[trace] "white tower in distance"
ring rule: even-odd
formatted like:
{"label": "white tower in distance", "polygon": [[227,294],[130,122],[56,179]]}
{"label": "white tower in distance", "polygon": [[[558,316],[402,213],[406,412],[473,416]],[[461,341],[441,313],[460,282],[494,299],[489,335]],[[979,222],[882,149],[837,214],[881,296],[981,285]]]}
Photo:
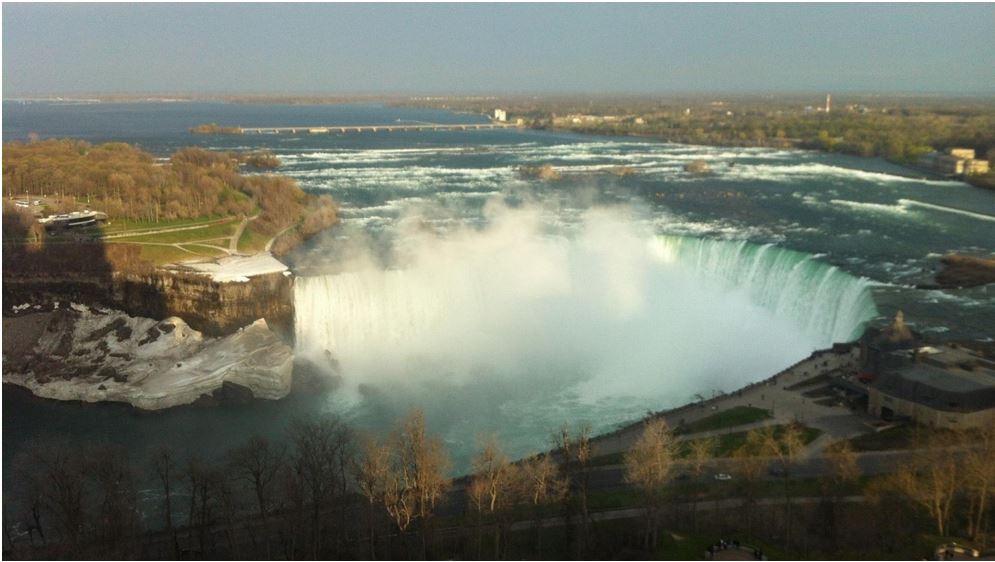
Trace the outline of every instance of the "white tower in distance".
{"label": "white tower in distance", "polygon": [[831,94],[827,94],[826,98],[825,107],[825,112],[828,113],[831,111]]}

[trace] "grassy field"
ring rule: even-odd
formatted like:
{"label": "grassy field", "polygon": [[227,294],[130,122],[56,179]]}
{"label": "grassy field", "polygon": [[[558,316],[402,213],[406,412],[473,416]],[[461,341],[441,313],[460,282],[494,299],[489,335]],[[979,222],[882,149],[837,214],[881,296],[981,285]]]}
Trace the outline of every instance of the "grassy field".
{"label": "grassy field", "polygon": [[119,234],[124,232],[137,231],[135,232],[144,231],[176,228],[210,223],[226,219],[236,220],[236,217],[226,217],[214,215],[187,219],[182,219],[167,221],[138,221],[122,219],[117,219],[104,225],[100,229],[103,235]]}
{"label": "grassy field", "polygon": [[195,246],[188,251],[169,245],[148,245],[137,245],[140,249],[140,258],[157,264],[161,264],[220,256],[225,254],[224,252],[204,247]]}
{"label": "grassy field", "polygon": [[248,226],[243,232],[241,237],[238,242],[238,251],[245,253],[255,253],[263,250],[270,238],[269,236],[255,231],[252,227],[251,221]]}
{"label": "grassy field", "polygon": [[768,410],[747,406],[739,406],[722,411],[681,427],[675,432],[681,434],[690,434],[707,431],[712,431],[761,421],[772,417]]}
{"label": "grassy field", "polygon": [[216,239],[226,237],[230,237],[238,226],[238,222],[234,218],[227,222],[212,224],[207,224],[201,227],[194,228],[187,226],[188,230],[178,230],[167,232],[155,232],[141,233],[133,236],[125,236],[111,239],[115,242],[148,242],[173,244]]}
{"label": "grassy field", "polygon": [[[717,436],[717,444],[712,456],[721,458],[730,456],[745,443],[748,432],[740,431]],[[624,453],[614,453],[596,457],[591,460],[591,466],[606,466],[622,464],[624,460]],[[821,435],[823,431],[805,426],[802,431],[802,440],[805,445],[809,444]],[[679,443],[678,454],[679,458],[686,458],[690,451],[690,444],[701,440],[691,439]],[[784,431],[785,425],[776,425],[774,432],[778,436]]]}

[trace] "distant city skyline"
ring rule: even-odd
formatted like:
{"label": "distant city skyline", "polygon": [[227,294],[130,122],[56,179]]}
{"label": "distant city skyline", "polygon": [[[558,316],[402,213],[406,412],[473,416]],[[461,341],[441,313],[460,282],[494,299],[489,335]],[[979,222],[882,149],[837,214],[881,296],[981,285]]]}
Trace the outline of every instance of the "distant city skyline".
{"label": "distant city skyline", "polygon": [[860,92],[994,95],[995,4],[611,4],[3,4],[3,96],[99,94],[437,95],[446,94],[654,94],[711,92],[745,93]]}

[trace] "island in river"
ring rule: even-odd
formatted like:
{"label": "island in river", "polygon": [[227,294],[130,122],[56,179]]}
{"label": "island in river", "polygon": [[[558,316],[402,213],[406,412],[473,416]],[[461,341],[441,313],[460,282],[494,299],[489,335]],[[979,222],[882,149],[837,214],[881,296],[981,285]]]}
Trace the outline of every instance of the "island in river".
{"label": "island in river", "polygon": [[[269,168],[274,164],[272,155],[219,153],[196,148],[180,150],[165,162],[122,142],[97,145],[70,140],[4,144],[3,290],[4,294],[4,382],[22,386],[41,397],[89,402],[116,401],[151,410],[228,397],[281,398],[289,393],[294,354],[287,340],[293,319],[292,278],[286,266],[272,255],[287,252],[337,219],[333,200],[304,193],[292,178],[242,174],[239,167]],[[55,229],[45,216],[69,216],[92,207],[107,215],[107,222],[78,224],[65,221]]]}

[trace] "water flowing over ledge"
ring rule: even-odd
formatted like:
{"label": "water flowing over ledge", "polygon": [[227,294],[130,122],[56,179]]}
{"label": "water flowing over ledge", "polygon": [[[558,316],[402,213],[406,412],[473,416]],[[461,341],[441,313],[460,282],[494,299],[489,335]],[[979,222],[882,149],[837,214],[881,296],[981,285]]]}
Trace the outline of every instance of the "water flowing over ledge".
{"label": "water flowing over ledge", "polygon": [[[680,394],[736,385],[777,370],[817,349],[856,339],[877,313],[868,281],[851,275],[810,255],[769,245],[659,235],[637,243],[637,252],[615,242],[591,249],[591,242],[540,241],[541,265],[525,271],[499,247],[485,260],[399,270],[354,272],[298,278],[295,287],[297,353],[307,357],[329,353],[343,364],[345,377],[358,377],[359,382],[380,382],[391,373],[481,371],[481,365],[501,365],[497,370],[533,371],[524,365],[549,365],[592,371],[598,397],[639,392],[640,385],[661,386],[661,374],[682,379]],[[520,250],[535,258],[533,248]]]}
{"label": "water flowing over ledge", "polygon": [[853,276],[808,254],[778,247],[771,244],[757,245],[745,241],[733,242],[674,236],[660,236],[652,243],[655,251],[665,261],[677,264],[692,271],[705,283],[715,284],[727,290],[743,290],[749,294],[751,301],[779,317],[788,319],[809,335],[818,346],[827,347],[834,343],[852,341],[863,333],[866,323],[878,314],[870,290],[870,281]]}

